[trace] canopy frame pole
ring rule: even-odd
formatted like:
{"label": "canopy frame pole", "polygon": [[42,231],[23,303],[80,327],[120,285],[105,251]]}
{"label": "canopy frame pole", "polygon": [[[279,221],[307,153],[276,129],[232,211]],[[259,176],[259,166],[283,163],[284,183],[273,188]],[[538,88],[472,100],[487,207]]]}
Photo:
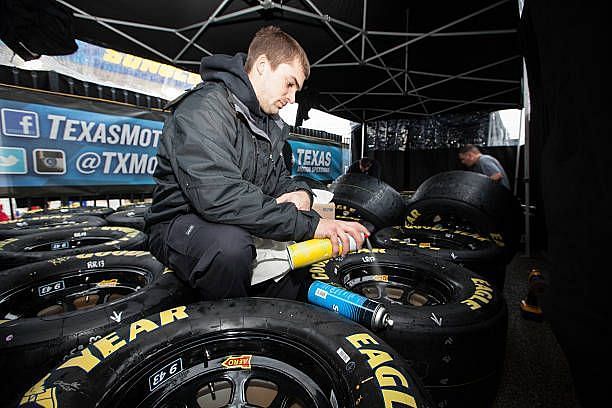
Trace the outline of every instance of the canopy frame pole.
{"label": "canopy frame pole", "polygon": [[177,61],[185,52],[196,40],[206,29],[215,19],[217,16],[225,7],[231,0],[224,0],[214,11],[211,15],[192,37],[189,41],[177,54],[172,61]]}
{"label": "canopy frame pole", "polygon": [[435,29],[429,32],[407,41],[384,51],[367,59],[366,58],[366,63],[378,57],[388,54],[404,47],[410,44],[423,39],[429,37],[435,33],[442,31],[450,27],[472,18],[489,10],[507,2],[508,0],[502,0],[496,3],[495,3],[475,12],[449,23]]}

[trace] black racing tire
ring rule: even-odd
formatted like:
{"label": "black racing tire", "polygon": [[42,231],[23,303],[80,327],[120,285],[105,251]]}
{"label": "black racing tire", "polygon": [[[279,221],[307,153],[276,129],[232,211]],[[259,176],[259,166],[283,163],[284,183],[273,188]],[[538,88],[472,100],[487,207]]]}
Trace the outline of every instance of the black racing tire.
{"label": "black racing tire", "polygon": [[330,191],[334,193],[333,201],[336,205],[336,219],[355,220],[362,219],[370,222],[378,229],[388,226],[401,225],[405,210],[404,203],[398,191],[383,181],[367,175],[355,173],[347,173],[335,179],[330,186]]}
{"label": "black racing tire", "polygon": [[118,226],[123,226],[132,228],[137,229],[143,231],[145,223],[144,219],[144,215],[150,206],[136,206],[131,209],[124,210],[115,212],[107,216],[106,219],[109,225]]}
{"label": "black racing tire", "polygon": [[406,206],[405,219],[405,225],[437,225],[479,233],[481,235],[488,235],[506,247],[507,263],[519,249],[523,223],[521,217],[522,212],[520,202],[511,191],[500,185],[491,181],[488,177],[482,174],[468,171],[455,170],[436,174],[423,182],[417,189]]}
{"label": "black racing tire", "polygon": [[64,360],[79,354],[84,347],[119,327],[145,316],[195,299],[193,291],[181,283],[172,271],[166,268],[147,251],[117,251],[111,252],[89,253],[37,262],[0,273],[0,361],[0,394],[2,398],[2,406],[16,406],[24,392],[50,370]]}
{"label": "black racing tire", "polygon": [[[95,359],[86,371],[76,356],[53,369],[25,394],[22,401],[36,401],[52,393],[60,407],[181,407],[210,406],[201,403],[215,393],[215,407],[301,407],[305,408],[334,407],[433,407],[429,397],[401,357],[378,337],[356,323],[316,306],[289,300],[261,298],[242,298],[208,302],[200,302],[151,315],[129,326],[123,325],[82,351]],[[78,387],[61,387],[60,384],[78,384]]]}
{"label": "black racing tire", "polygon": [[409,250],[431,256],[461,265],[479,274],[496,285],[498,289],[503,290],[505,278],[505,255],[504,248],[487,236],[483,236],[476,233],[436,226],[430,226],[412,225],[387,227],[378,231],[370,238],[373,245],[381,248]]}
{"label": "black racing tire", "polygon": [[101,206],[84,206],[82,207],[62,207],[53,209],[37,210],[30,211],[23,214],[20,218],[26,218],[37,217],[45,215],[64,215],[68,214],[75,215],[87,215],[101,217],[103,218],[114,212],[113,208]]}
{"label": "black racing tire", "polygon": [[108,224],[102,217],[83,215],[42,215],[37,217],[0,222],[0,240],[31,234],[37,234],[43,232],[91,226],[103,226]]}
{"label": "black racing tire", "polygon": [[415,192],[416,191],[410,190],[405,190],[399,192],[402,199],[404,203],[404,206],[407,206],[410,202]]}
{"label": "black racing tire", "polygon": [[33,262],[64,256],[69,256],[89,252],[124,250],[141,250],[146,249],[147,235],[143,232],[132,228],[115,226],[104,226],[100,227],[87,227],[49,231],[15,237],[0,241],[0,270],[7,269]]}
{"label": "black racing tire", "polygon": [[393,321],[392,326],[377,332],[380,337],[409,361],[438,406],[449,407],[489,407],[495,397],[503,369],[508,320],[506,301],[494,285],[475,273],[456,264],[418,253],[391,249],[374,248],[372,252],[363,250],[312,265],[309,270],[312,279],[326,281],[383,303],[387,308]]}
{"label": "black racing tire", "polygon": [[300,175],[291,176],[293,180],[305,182],[311,189],[318,189],[322,190],[329,191],[329,189],[328,185],[323,182],[319,180],[314,179],[310,177]]}
{"label": "black racing tire", "polygon": [[151,203],[147,203],[143,202],[141,203],[134,203],[121,206],[117,207],[116,211],[118,212],[120,211],[133,210],[142,208],[147,209],[151,206]]}

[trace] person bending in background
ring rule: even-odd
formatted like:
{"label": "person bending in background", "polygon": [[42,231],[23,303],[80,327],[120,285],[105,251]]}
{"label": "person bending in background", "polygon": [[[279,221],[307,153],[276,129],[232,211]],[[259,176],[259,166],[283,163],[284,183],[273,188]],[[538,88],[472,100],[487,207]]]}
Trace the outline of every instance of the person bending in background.
{"label": "person bending in background", "polygon": [[510,190],[510,185],[508,177],[503,167],[495,157],[481,153],[478,147],[472,144],[467,144],[460,149],[458,155],[462,164],[466,166],[472,171],[478,172],[487,176],[492,180]]}
{"label": "person bending in background", "polygon": [[259,30],[250,43],[248,54],[204,56],[200,69],[203,82],[168,104],[171,113],[166,120],[157,153],[158,164],[153,175],[156,184],[152,195],[153,201],[145,216],[145,230],[148,234],[149,251],[161,262],[176,272],[178,277],[197,290],[202,300],[254,296],[295,298],[305,284],[290,273],[278,281],[272,279],[251,287],[252,264],[256,254],[254,237],[278,241],[301,241],[313,238],[330,238],[334,256],[339,253],[338,239],[342,242],[342,255],[349,250],[349,234],[361,248],[367,229],[359,223],[321,218],[312,208],[312,192],[308,184],[291,179],[281,153],[290,130],[277,113],[282,107],[295,101],[295,93],[302,88],[310,69],[306,54],[294,38],[276,27],[268,26]]}
{"label": "person bending in background", "polygon": [[380,163],[376,160],[368,157],[362,157],[362,158],[352,163],[347,170],[347,174],[352,173],[364,174],[379,179],[381,178],[381,167]]}
{"label": "person bending in background", "polygon": [[293,151],[291,145],[288,140],[286,141],[285,141],[283,146],[282,153],[284,160],[286,168],[291,176],[292,172],[292,171],[295,160],[293,155]]}

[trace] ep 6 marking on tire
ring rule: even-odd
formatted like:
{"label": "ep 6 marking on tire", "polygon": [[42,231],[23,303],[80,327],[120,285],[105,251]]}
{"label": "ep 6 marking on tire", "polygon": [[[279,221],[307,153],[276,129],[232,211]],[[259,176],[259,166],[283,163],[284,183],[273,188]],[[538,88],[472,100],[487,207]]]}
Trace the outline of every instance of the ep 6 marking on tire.
{"label": "ep 6 marking on tire", "polygon": [[38,287],[38,293],[40,297],[42,297],[61,290],[65,289],[65,284],[63,280],[55,282],[49,284]]}

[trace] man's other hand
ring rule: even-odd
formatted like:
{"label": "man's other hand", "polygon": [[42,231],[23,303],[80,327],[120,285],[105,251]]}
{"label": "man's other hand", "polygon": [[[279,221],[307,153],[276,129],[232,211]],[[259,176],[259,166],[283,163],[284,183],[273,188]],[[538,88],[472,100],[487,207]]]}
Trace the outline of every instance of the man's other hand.
{"label": "man's other hand", "polygon": [[296,206],[298,210],[307,211],[311,210],[311,202],[309,194],[303,190],[299,190],[292,192],[284,193],[276,199],[277,203],[281,203],[290,202]]}
{"label": "man's other hand", "polygon": [[[366,227],[358,222],[327,219],[321,218],[315,231],[314,238],[329,238],[332,244],[333,256],[335,257],[339,255],[345,256],[349,252],[350,246],[348,235],[352,236],[357,245],[357,249],[362,247],[365,237],[368,237],[370,233]],[[342,243],[342,252],[339,254],[339,239]]]}
{"label": "man's other hand", "polygon": [[496,182],[499,182],[502,178],[503,177],[501,173],[500,172],[496,172],[498,173],[495,173],[488,177],[493,181]]}

